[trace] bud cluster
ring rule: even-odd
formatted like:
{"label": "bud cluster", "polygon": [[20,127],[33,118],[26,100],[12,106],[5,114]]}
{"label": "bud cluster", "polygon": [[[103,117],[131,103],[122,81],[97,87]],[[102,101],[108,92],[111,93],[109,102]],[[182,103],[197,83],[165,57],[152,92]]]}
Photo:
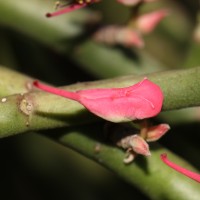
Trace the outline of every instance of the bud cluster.
{"label": "bud cluster", "polygon": [[[133,47],[140,48],[144,47],[144,41],[142,36],[151,33],[155,29],[162,19],[168,15],[168,11],[163,9],[147,13],[140,15],[139,9],[145,4],[156,1],[157,0],[117,0],[117,2],[126,6],[136,7],[136,9],[133,9],[133,14],[132,12],[133,17],[129,20],[127,24],[121,26],[117,25],[112,25],[104,26],[100,28],[94,33],[93,38],[95,41],[109,45],[119,45],[127,47]],[[48,17],[52,17],[60,15],[71,12],[76,10],[87,6],[94,3],[100,2],[102,0],[62,0],[65,2],[61,3],[58,0],[56,3],[56,11],[52,13],[47,13],[46,16]]]}
{"label": "bud cluster", "polygon": [[106,135],[114,144],[123,149],[126,150],[126,156],[124,159],[124,163],[128,164],[131,163],[138,154],[146,156],[150,156],[151,154],[149,148],[149,146],[147,142],[153,142],[159,140],[170,128],[168,124],[161,124],[153,126],[149,125],[147,121],[143,121],[138,124],[138,128],[134,127],[133,124],[127,123],[119,124],[111,123],[107,123],[105,126],[105,131]]}

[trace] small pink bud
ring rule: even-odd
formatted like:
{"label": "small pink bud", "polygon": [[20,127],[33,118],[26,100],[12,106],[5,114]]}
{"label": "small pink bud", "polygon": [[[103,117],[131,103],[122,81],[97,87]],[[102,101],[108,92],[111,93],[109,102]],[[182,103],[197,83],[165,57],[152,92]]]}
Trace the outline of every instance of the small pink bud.
{"label": "small pink bud", "polygon": [[141,137],[138,135],[133,135],[130,140],[129,144],[130,146],[133,150],[135,152],[138,154],[143,154],[141,155],[149,156],[151,155],[149,150],[149,146],[145,140]]}
{"label": "small pink bud", "polygon": [[166,10],[158,10],[160,11],[156,11],[149,13],[143,15],[138,17],[136,20],[136,26],[138,30],[140,30],[143,34],[147,34],[153,31],[158,24],[162,19],[168,15],[168,11]]}
{"label": "small pink bud", "polygon": [[158,124],[160,125],[153,126],[148,128],[147,130],[146,137],[146,141],[148,142],[152,142],[156,141],[162,137],[170,128],[171,127],[167,124]]}
{"label": "small pink bud", "polygon": [[141,2],[143,0],[117,0],[118,2],[124,5],[129,6],[134,6]]}
{"label": "small pink bud", "polygon": [[157,0],[117,0],[118,2],[126,6],[134,6],[140,3],[146,3],[155,1]]}
{"label": "small pink bud", "polygon": [[119,44],[127,47],[128,46],[134,46],[140,48],[141,48],[144,46],[144,42],[139,33],[127,27],[114,26],[112,25],[110,26],[106,26],[98,30],[94,35],[94,37],[95,41],[103,43],[110,45],[114,45]]}
{"label": "small pink bud", "polygon": [[122,30],[121,31],[120,33],[119,31],[118,39],[119,43],[124,44],[124,46],[131,47],[129,46],[134,46],[139,48],[143,48],[144,46],[144,42],[139,33],[131,29],[127,29],[129,28]]}
{"label": "small pink bud", "polygon": [[161,154],[161,160],[167,165],[180,173],[183,174],[188,177],[200,183],[200,174],[195,173],[180,166],[174,163],[167,159],[167,154],[165,153],[163,154]]}
{"label": "small pink bud", "polygon": [[91,112],[100,117],[109,121],[114,122],[121,122],[130,121],[138,119],[142,119],[152,117],[158,114],[161,110],[162,105],[163,101],[163,94],[159,86],[145,78],[140,82],[131,86],[123,88],[103,88],[83,90],[72,92],[52,87],[42,84],[36,81],[33,83],[36,87],[48,92],[74,100],[79,102]]}

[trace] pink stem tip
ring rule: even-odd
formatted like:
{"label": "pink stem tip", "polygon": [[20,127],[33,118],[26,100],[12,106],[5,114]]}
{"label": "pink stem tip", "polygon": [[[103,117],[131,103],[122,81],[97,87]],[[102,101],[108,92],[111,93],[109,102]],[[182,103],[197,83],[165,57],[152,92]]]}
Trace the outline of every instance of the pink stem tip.
{"label": "pink stem tip", "polygon": [[82,4],[73,4],[65,8],[52,13],[48,13],[47,12],[46,17],[52,17],[64,14],[64,13],[68,13],[75,10],[85,7],[87,4],[88,3],[84,3]]}
{"label": "pink stem tip", "polygon": [[57,88],[56,88],[49,86],[43,84],[37,81],[35,81],[34,80],[33,85],[36,87],[47,92],[57,95],[71,99],[77,101],[79,101],[79,96],[76,92],[72,92],[65,90]]}
{"label": "pink stem tip", "polygon": [[180,173],[181,173],[190,178],[200,183],[200,174],[195,173],[180,166],[174,163],[169,160],[168,161],[167,155],[168,154],[165,153],[161,154],[161,160],[167,165]]}

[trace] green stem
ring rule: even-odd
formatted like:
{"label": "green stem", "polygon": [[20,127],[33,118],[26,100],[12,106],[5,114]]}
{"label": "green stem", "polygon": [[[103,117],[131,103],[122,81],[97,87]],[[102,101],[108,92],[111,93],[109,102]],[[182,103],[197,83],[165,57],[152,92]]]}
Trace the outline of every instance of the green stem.
{"label": "green stem", "polygon": [[[170,157],[173,161],[194,171],[196,171],[190,165],[157,144],[152,146],[152,156],[147,159],[138,156],[135,162],[127,166],[123,164],[124,153],[120,150],[114,147],[101,143],[102,139],[98,138],[102,136],[102,128],[95,124],[77,129],[69,129],[63,132],[60,130],[55,134],[54,139],[92,159],[113,171],[121,177],[126,180],[146,194],[152,199],[161,199],[166,198],[170,200],[179,199],[197,199],[200,195],[199,184],[177,173],[163,164],[159,158],[160,154],[164,152],[168,153]],[[84,122],[83,120],[89,120],[89,113],[84,113],[88,116],[83,116],[79,120],[80,114],[76,113],[78,109],[83,110],[81,106],[75,102],[66,99],[40,92],[34,92],[30,93],[25,93],[24,96],[20,95],[7,96],[6,102],[1,102],[0,106],[1,114],[0,118],[1,128],[1,137],[6,136],[26,131],[60,126],[71,125],[75,123]],[[11,70],[0,68],[0,72],[2,72],[4,79],[1,83],[1,87],[0,91],[1,95],[26,91],[25,86],[31,79]],[[182,70],[162,73],[148,75],[153,79],[158,82],[164,87],[165,84],[174,84],[174,81],[180,81],[180,77],[184,79],[188,76],[192,78],[199,73],[199,69],[191,69],[189,70]],[[104,87],[124,86],[141,78],[142,77],[124,77],[96,82],[76,84],[68,88],[78,89],[93,87]],[[187,80],[186,83],[179,85],[187,90]],[[13,78],[15,78],[16,82],[13,87]],[[173,92],[173,87],[170,87],[170,92]],[[32,114],[31,108],[36,109]],[[165,80],[162,78],[167,76]],[[164,82],[160,83],[162,79]],[[180,95],[178,92],[176,95]]]}
{"label": "green stem", "polygon": [[[94,74],[98,77],[104,78],[137,73],[139,74],[161,70],[164,68],[159,62],[143,51],[135,52],[133,49],[125,50],[95,43],[92,39],[92,35],[87,35],[89,39],[82,43],[79,37],[87,32],[85,25],[93,19],[96,15],[94,12],[89,11],[85,8],[62,16],[49,19],[45,17],[45,13],[53,9],[53,3],[48,5],[46,1],[27,0],[22,0],[19,2],[11,0],[0,0],[0,24],[10,28],[28,36],[43,44],[51,47],[52,49],[60,52],[71,59],[72,59],[91,74]],[[79,41],[78,43],[74,41]]]}
{"label": "green stem", "polygon": [[152,156],[147,158],[142,157],[138,156],[134,162],[128,165],[123,164],[124,153],[120,150],[112,146],[107,145],[103,143],[100,143],[101,139],[96,139],[96,137],[101,137],[102,135],[101,127],[97,127],[97,125],[93,125],[86,128],[81,127],[81,129],[73,128],[66,130],[55,135],[55,139],[65,145],[83,154],[99,163],[117,174],[126,180],[146,194],[152,199],[163,199],[174,200],[178,199],[182,200],[187,199],[197,199],[200,195],[199,184],[194,181],[190,180],[182,175],[176,172],[162,163],[160,159],[160,154],[164,152],[168,153],[170,159],[179,164],[191,170],[196,171],[194,168],[177,156],[168,150],[157,144],[152,145]]}
{"label": "green stem", "polygon": [[[59,127],[64,126],[69,126],[77,124],[90,123],[96,120],[101,120],[84,109],[84,107],[77,102],[54,95],[42,92],[33,92],[25,93],[24,95],[18,94],[6,97],[6,99],[2,96],[8,95],[11,90],[14,93],[27,92],[27,80],[28,78],[16,73],[15,79],[17,76],[14,87],[13,84],[12,77],[14,76],[15,72],[8,70],[0,67],[0,72],[4,70],[4,81],[0,82],[0,93],[2,97],[0,104],[1,116],[1,124],[0,137],[3,137],[24,132],[28,130],[35,130]],[[159,85],[162,89],[165,97],[163,106],[163,110],[169,110],[189,107],[196,106],[200,106],[200,85],[199,81],[200,77],[200,67],[191,69],[161,72],[147,75],[148,78]],[[129,86],[143,79],[145,76],[126,76],[124,77],[119,77],[112,79],[76,84],[69,86],[63,88],[70,90],[77,90],[91,88],[120,87]],[[29,79],[29,86],[31,85],[30,78]],[[10,125],[12,121],[12,127]]]}

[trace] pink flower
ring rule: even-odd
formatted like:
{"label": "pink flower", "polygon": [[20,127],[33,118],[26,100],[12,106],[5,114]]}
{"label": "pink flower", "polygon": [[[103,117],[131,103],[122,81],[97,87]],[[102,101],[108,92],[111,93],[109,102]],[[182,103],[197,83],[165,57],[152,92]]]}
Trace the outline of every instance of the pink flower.
{"label": "pink flower", "polygon": [[47,12],[46,17],[52,17],[60,15],[71,12],[84,7],[88,5],[89,4],[94,3],[100,1],[98,0],[85,0],[85,1],[83,0],[83,4],[82,2],[80,3],[77,1],[73,1],[76,3],[71,3],[70,5],[65,7],[65,8],[59,10],[52,13],[48,13]]}
{"label": "pink flower", "polygon": [[130,121],[138,119],[142,119],[152,117],[157,115],[161,110],[162,105],[163,101],[163,94],[159,86],[145,78],[140,82],[131,86],[123,88],[109,88],[101,89],[103,88],[83,90],[72,92],[44,85],[36,81],[32,84],[38,88],[48,92],[74,100],[80,103],[91,112],[100,117],[109,121],[114,122],[121,122]]}
{"label": "pink flower", "polygon": [[200,174],[195,173],[180,166],[179,166],[176,164],[167,159],[167,154],[163,153],[165,154],[161,154],[161,158],[164,163],[175,170],[194,180],[200,183]]}

